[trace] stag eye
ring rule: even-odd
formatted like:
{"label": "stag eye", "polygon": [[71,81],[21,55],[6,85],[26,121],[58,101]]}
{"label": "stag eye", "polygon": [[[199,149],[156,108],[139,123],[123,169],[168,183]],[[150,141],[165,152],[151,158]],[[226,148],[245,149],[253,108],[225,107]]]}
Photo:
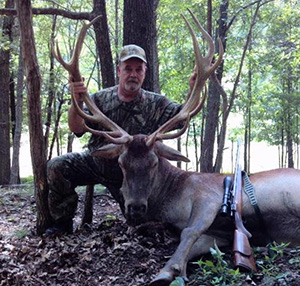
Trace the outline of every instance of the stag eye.
{"label": "stag eye", "polygon": [[152,161],[151,168],[155,168],[157,166],[158,162],[157,158],[154,158],[156,159]]}

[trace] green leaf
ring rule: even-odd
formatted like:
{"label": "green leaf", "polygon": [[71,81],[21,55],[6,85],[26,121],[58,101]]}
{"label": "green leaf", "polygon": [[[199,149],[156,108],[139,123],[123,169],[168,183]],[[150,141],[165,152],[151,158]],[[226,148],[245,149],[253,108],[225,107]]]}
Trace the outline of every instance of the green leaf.
{"label": "green leaf", "polygon": [[185,283],[182,277],[176,277],[176,279],[172,282],[171,282],[170,286],[185,286]]}

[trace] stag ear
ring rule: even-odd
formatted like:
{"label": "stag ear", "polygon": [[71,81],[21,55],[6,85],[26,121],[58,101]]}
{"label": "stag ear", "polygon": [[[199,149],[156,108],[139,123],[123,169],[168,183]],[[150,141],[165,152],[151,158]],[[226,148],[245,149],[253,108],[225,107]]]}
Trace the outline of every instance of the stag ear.
{"label": "stag ear", "polygon": [[176,161],[190,162],[190,161],[187,157],[183,156],[180,152],[166,145],[159,141],[156,141],[156,144],[155,144],[158,154],[163,157],[169,160]]}
{"label": "stag ear", "polygon": [[122,153],[123,149],[123,145],[115,144],[108,144],[92,152],[92,156],[97,156],[108,159],[112,159],[117,157]]}

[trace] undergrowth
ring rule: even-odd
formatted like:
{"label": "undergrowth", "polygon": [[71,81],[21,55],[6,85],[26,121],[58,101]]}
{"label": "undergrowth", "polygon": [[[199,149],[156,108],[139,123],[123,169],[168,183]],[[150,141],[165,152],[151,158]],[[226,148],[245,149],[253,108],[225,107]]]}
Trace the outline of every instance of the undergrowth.
{"label": "undergrowth", "polygon": [[295,285],[291,272],[287,269],[282,269],[282,265],[280,262],[284,255],[290,257],[288,261],[291,267],[296,268],[300,267],[300,247],[296,248],[289,248],[289,243],[284,243],[278,244],[274,242],[268,248],[264,247],[259,247],[253,248],[254,255],[258,271],[249,273],[242,272],[238,269],[234,269],[231,259],[231,255],[222,252],[215,243],[214,248],[210,248],[210,257],[202,258],[192,264],[196,267],[194,273],[191,277],[191,280],[187,285],[181,277],[177,277],[169,286],[182,286],[186,285],[191,286],[224,286],[263,285]]}

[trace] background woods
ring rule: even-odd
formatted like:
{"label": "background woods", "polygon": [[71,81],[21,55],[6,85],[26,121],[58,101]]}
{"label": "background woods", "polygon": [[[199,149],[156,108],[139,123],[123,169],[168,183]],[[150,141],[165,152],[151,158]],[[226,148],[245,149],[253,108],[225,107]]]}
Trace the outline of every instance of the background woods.
{"label": "background woods", "polygon": [[[47,195],[47,186],[44,173],[47,159],[72,150],[73,135],[68,131],[66,115],[69,104],[67,75],[54,60],[50,52],[50,42],[57,39],[65,58],[70,55],[83,21],[89,21],[100,15],[99,19],[88,32],[80,62],[82,72],[91,92],[116,84],[115,66],[118,56],[118,52],[123,44],[134,43],[141,45],[148,53],[149,71],[144,87],[165,94],[174,101],[182,102],[188,90],[188,80],[193,68],[192,43],[180,14],[186,12],[186,8],[191,8],[214,39],[221,38],[225,51],[224,63],[211,78],[209,85],[209,96],[204,112],[193,120],[188,133],[178,145],[190,158],[195,158],[193,169],[205,172],[222,172],[224,150],[231,148],[230,141],[235,141],[237,137],[244,137],[244,167],[251,173],[251,142],[261,140],[278,147],[278,167],[299,167],[299,47],[300,11],[298,1],[269,0],[243,1],[202,1],[154,0],[123,0],[65,1],[33,1],[1,0],[0,18],[0,99],[0,184],[15,184],[20,182],[19,167],[19,153],[22,136],[29,132],[36,194],[43,194],[38,200],[42,203]],[[47,223],[47,217],[40,217],[37,222],[41,231]],[[238,124],[229,124],[233,119],[238,120]],[[81,143],[85,144],[86,136]]]}

